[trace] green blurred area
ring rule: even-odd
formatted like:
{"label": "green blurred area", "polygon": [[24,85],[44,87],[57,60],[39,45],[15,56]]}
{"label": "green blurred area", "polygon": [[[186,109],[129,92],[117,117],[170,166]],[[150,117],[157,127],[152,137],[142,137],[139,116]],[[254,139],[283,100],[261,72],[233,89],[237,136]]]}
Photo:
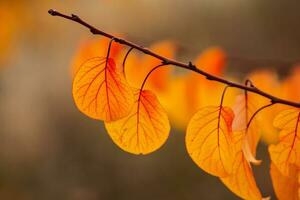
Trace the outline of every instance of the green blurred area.
{"label": "green blurred area", "polygon": [[[0,40],[2,49],[0,60],[0,199],[18,200],[45,199],[80,200],[109,199],[173,199],[206,199],[238,199],[218,179],[205,173],[192,162],[185,149],[183,131],[173,130],[166,144],[155,153],[145,156],[135,156],[124,152],[114,145],[100,122],[89,119],[78,111],[73,103],[71,91],[70,62],[81,38],[94,37],[85,28],[65,20],[49,16],[47,11],[51,8],[67,13],[76,13],[97,27],[110,32],[119,33],[143,45],[164,39],[174,39],[181,47],[180,55],[184,62],[191,60],[202,50],[208,47],[217,45],[223,47],[229,55],[250,58],[264,58],[283,61],[299,60],[300,51],[299,0],[280,1],[238,0],[219,1],[215,0],[151,0],[111,0],[21,1],[0,0],[0,8],[8,13],[0,18],[1,26],[0,32],[7,32]],[[260,145],[258,157],[263,160],[262,166],[254,168],[260,189],[265,196],[274,194],[270,181],[266,146]],[[241,76],[254,68],[267,67],[276,69],[280,72],[287,72],[286,66],[276,63],[261,62],[253,63],[230,60],[227,72]]]}

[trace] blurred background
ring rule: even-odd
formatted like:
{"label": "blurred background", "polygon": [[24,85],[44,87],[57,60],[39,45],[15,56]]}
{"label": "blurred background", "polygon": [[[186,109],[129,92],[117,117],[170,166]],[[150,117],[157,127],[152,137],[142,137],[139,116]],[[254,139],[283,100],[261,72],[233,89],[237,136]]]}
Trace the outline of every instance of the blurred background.
{"label": "blurred background", "polygon": [[[161,149],[147,156],[135,156],[122,151],[113,143],[104,129],[102,122],[89,119],[78,111],[73,102],[71,91],[71,64],[80,42],[85,39],[97,37],[90,34],[88,30],[72,22],[49,16],[47,12],[51,7],[67,14],[75,13],[106,32],[119,33],[133,41],[147,46],[157,41],[172,39],[179,45],[178,59],[186,62],[192,60],[203,50],[212,46],[220,46],[228,56],[226,72],[241,81],[244,76],[255,69],[266,68],[275,70],[279,77],[283,78],[288,74],[290,69],[300,58],[300,23],[300,0],[279,1],[275,0],[188,0],[77,0],[43,1],[31,0],[0,0],[0,6],[0,150],[0,199],[18,200],[45,199],[81,200],[112,199],[208,199],[239,199],[216,178],[205,173],[194,164],[186,152],[184,141],[184,130],[173,128],[167,142]],[[264,196],[270,195],[274,198],[269,173],[267,146],[260,143],[258,156],[264,161],[261,166],[254,169],[258,184]]]}

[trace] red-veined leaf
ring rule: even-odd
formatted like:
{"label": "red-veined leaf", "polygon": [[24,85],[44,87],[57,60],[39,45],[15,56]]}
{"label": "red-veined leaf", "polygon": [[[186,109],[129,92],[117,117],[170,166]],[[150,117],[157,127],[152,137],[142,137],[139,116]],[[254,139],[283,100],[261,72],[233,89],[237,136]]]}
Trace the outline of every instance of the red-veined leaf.
{"label": "red-veined leaf", "polygon": [[300,109],[288,109],[279,113],[275,118],[273,124],[277,128],[281,129],[279,137],[279,142],[275,145],[270,145],[269,150],[272,162],[276,165],[277,169],[285,176],[289,176],[289,169],[291,164],[295,164],[296,166],[300,167],[300,142],[299,138],[300,134]]}
{"label": "red-veined leaf", "polygon": [[193,116],[189,123],[187,128],[186,139],[186,146],[189,154],[196,164],[205,171],[211,174],[216,176],[223,177],[229,175],[232,171],[232,167],[234,155],[234,150],[232,144],[232,131],[231,127],[234,114],[232,110],[228,107],[212,106],[201,108],[194,116]]}
{"label": "red-veined leaf", "polygon": [[122,73],[122,70],[117,67],[113,59],[109,58],[92,58],[85,62],[80,68],[76,74],[74,78],[73,85],[73,94],[74,100],[79,110],[88,116],[92,118],[107,121],[111,121],[119,119],[129,114],[131,108],[133,103],[133,96],[132,91],[125,79]]}
{"label": "red-veined leaf", "polygon": [[234,132],[234,134],[235,148],[238,149],[236,153],[235,159],[233,163],[233,169],[232,174],[226,177],[221,178],[222,182],[234,193],[240,197],[244,199],[259,200],[263,199],[262,198],[261,194],[256,184],[254,176],[251,167],[244,154],[242,150],[243,143],[244,143],[245,134],[242,130],[242,132]]}
{"label": "red-veined leaf", "polygon": [[[76,51],[73,59],[72,60],[71,69],[72,77],[75,77],[74,76],[79,69],[82,64],[86,61],[91,58],[100,57],[106,57],[107,53],[107,47],[109,46],[110,40],[110,39],[103,37],[99,38],[91,39],[85,39],[81,41]],[[121,56],[122,52],[123,46],[117,43],[115,43],[111,46],[110,50],[109,57],[115,59],[113,60],[119,59],[117,58]]]}
{"label": "red-veined leaf", "polygon": [[128,152],[135,154],[147,154],[152,152],[156,150],[162,146],[165,142],[168,137],[170,129],[169,121],[167,115],[165,111],[159,102],[157,98],[151,91],[147,90],[142,91],[138,90],[135,94],[135,102],[132,110],[130,114],[126,117],[114,122],[106,123],[105,122],[105,126],[109,134],[112,139],[119,147]]}

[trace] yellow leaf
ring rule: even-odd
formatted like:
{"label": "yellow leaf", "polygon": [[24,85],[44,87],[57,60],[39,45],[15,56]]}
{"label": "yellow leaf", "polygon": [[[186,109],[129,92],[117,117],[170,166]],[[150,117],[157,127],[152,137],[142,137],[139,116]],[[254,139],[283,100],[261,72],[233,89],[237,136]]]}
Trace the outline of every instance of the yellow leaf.
{"label": "yellow leaf", "polygon": [[276,167],[274,163],[271,163],[270,168],[270,172],[274,189],[276,195],[279,200],[296,200],[300,199],[299,192],[299,171],[296,167],[291,165],[290,168],[290,176],[284,176]]}
{"label": "yellow leaf", "polygon": [[193,116],[189,123],[187,128],[186,139],[186,146],[189,154],[195,163],[206,172],[211,174],[215,176],[223,177],[231,174],[234,155],[234,150],[232,144],[232,132],[231,127],[234,116],[233,111],[229,107],[209,106],[201,109]]}
{"label": "yellow leaf", "polygon": [[166,112],[160,104],[157,98],[151,91],[147,90],[137,91],[135,94],[135,102],[132,109],[130,114],[126,117],[114,122],[106,123],[105,122],[105,126],[109,134],[112,139],[119,147],[125,151],[135,154],[147,154],[152,152],[156,150],[162,146],[165,142],[168,137],[170,129],[169,121]]}
{"label": "yellow leaf", "polygon": [[80,68],[76,74],[73,81],[73,97],[76,104],[79,110],[88,116],[92,118],[107,121],[111,121],[119,119],[129,114],[131,107],[133,103],[133,96],[132,91],[125,79],[121,70],[117,68],[116,64],[112,58],[101,58],[97,57],[89,60],[84,63]]}
{"label": "yellow leaf", "polygon": [[289,109],[281,112],[276,116],[273,123],[275,127],[281,129],[279,137],[279,142],[275,145],[270,145],[269,150],[272,162],[276,165],[277,169],[285,176],[288,176],[290,172],[289,171],[291,163],[296,165],[296,166],[300,167],[300,142],[299,138],[300,134],[300,113],[299,109]]}
{"label": "yellow leaf", "polygon": [[244,199],[255,200],[261,200],[262,198],[261,194],[256,184],[254,176],[251,168],[249,163],[244,155],[243,151],[242,150],[243,140],[245,136],[245,132],[236,132],[234,133],[235,139],[234,137],[235,141],[236,148],[237,150],[235,159],[233,165],[233,169],[232,174],[226,177],[221,178],[222,182],[234,193],[240,197]]}

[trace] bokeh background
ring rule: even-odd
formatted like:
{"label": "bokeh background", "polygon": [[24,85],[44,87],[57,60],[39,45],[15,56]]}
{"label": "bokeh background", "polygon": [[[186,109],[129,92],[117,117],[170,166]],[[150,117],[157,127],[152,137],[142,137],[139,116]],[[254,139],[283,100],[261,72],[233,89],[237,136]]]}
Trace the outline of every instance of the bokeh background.
{"label": "bokeh background", "polygon": [[[154,42],[166,39],[173,39],[179,46],[179,60],[190,61],[202,50],[215,45],[222,47],[229,56],[226,71],[237,79],[242,79],[248,72],[262,67],[274,70],[283,78],[300,57],[300,23],[300,0],[279,1],[275,0],[188,0],[71,0],[49,1],[26,0],[0,0],[0,7],[0,150],[0,199],[17,200],[46,199],[78,200],[115,199],[182,199],[238,199],[216,178],[208,175],[198,168],[187,155],[184,142],[184,131],[173,129],[167,142],[161,149],[147,156],[134,156],[120,150],[110,139],[101,122],[89,119],[77,110],[72,100],[70,66],[81,39],[94,38],[85,28],[65,20],[49,16],[47,11],[51,8],[67,13],[76,13],[96,26],[109,32],[119,33],[134,41],[146,46]],[[267,148],[265,144],[259,144],[259,155],[264,161],[261,167],[254,168],[258,184],[264,196],[273,195],[268,166]]]}

